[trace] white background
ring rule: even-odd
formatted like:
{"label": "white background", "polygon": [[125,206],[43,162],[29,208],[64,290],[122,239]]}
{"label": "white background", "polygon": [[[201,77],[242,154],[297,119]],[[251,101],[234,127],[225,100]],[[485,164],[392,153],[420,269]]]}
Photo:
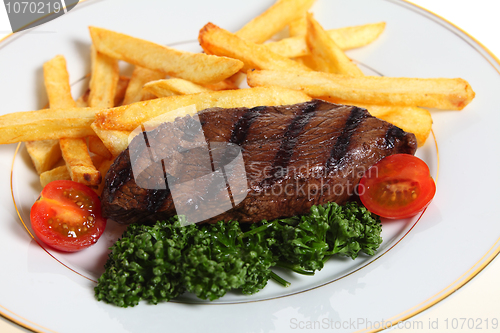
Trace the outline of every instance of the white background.
{"label": "white background", "polygon": [[[477,320],[481,319],[486,320],[496,318],[500,321],[500,258],[497,258],[470,282],[446,299],[430,309],[415,317],[408,320],[405,326],[414,328],[394,330],[400,332],[426,332],[429,322],[439,321],[439,332],[472,332],[468,329],[453,329],[443,330],[446,318],[450,324],[454,318],[461,320],[461,318]],[[500,57],[500,21],[498,17],[500,10],[500,0],[414,0],[413,3],[425,8],[456,25],[480,42],[494,54]],[[21,332],[31,332],[5,319],[0,316],[0,332],[4,333]],[[0,38],[9,33],[10,28],[4,6],[0,4]],[[499,332],[500,328],[487,330],[483,323],[483,329],[476,332]],[[424,323],[425,329],[419,329],[419,322]]]}

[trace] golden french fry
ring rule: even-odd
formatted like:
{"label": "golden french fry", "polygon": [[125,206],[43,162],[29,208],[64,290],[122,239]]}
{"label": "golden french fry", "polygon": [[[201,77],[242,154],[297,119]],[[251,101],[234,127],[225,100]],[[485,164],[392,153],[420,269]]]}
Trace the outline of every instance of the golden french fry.
{"label": "golden french fry", "polygon": [[[75,108],[76,104],[71,95],[71,88],[69,82],[69,75],[67,71],[66,61],[63,56],[59,55],[44,63],[43,67],[44,73],[44,82],[49,100],[49,104],[52,109],[57,108]],[[26,142],[26,148],[33,162],[38,175],[50,169],[61,157],[61,152],[58,140],[43,140],[41,141],[30,141]]]}
{"label": "golden french fry", "polygon": [[[89,137],[88,138],[88,147],[89,151],[95,154],[104,158],[104,159],[108,159],[112,158],[112,155],[103,143],[99,137],[95,136],[91,136]],[[97,165],[95,165],[96,167],[97,169]]]}
{"label": "golden french fry", "polygon": [[127,148],[130,131],[122,131],[101,129],[94,124],[92,124],[91,127],[102,141],[104,145],[110,153],[114,156],[118,155]]}
{"label": "golden french fry", "polygon": [[[130,80],[131,79],[125,76],[120,76],[119,79],[116,90],[116,92],[114,100],[114,105],[121,105],[125,95]],[[85,108],[89,106],[88,104],[88,100],[90,92],[90,89],[87,89],[84,94],[79,97],[76,101],[76,106],[79,108]]]}
{"label": "golden french fry", "polygon": [[341,74],[353,76],[363,76],[362,72],[344,53],[329,36],[325,30],[321,26],[313,17],[311,13],[307,13],[306,18],[307,28],[306,41],[311,53],[311,58],[313,65],[312,69],[324,72]]}
{"label": "golden french fry", "polygon": [[56,180],[71,180],[71,177],[67,168],[66,165],[63,165],[44,172],[40,175],[40,182],[42,186],[43,187],[44,187],[49,183]]}
{"label": "golden french fry", "polygon": [[69,75],[67,71],[66,61],[64,57],[59,55],[43,64],[44,74],[44,82],[49,100],[49,104],[52,109],[69,108],[73,108],[77,106],[71,95],[71,88],[69,82]]}
{"label": "golden french fry", "polygon": [[114,99],[114,106],[118,106],[121,105],[124,99],[131,79],[128,77],[124,76],[120,76],[117,84],[116,91]]}
{"label": "golden french fry", "polygon": [[240,61],[224,57],[220,57],[199,53],[192,53],[178,50],[126,35],[97,27],[90,27],[90,32],[93,43],[98,51],[114,58],[123,60],[135,65],[158,71],[171,76],[182,78],[198,83],[216,83],[229,77],[240,70],[243,65]]}
{"label": "golden french fry", "polygon": [[[331,39],[343,50],[347,50],[364,46],[374,41],[382,33],[386,26],[385,22],[381,22],[377,23],[369,24],[326,30]],[[271,51],[282,56],[290,58],[295,58],[305,56],[310,54],[306,41],[305,32],[300,35],[288,38],[285,38],[279,41],[262,44],[265,46]]]}
{"label": "golden french fry", "polygon": [[95,114],[100,109],[94,108],[72,108],[70,109],[47,109],[36,111],[19,112],[7,114],[0,116],[0,144],[4,144],[25,141],[67,138],[78,138],[95,135],[90,126],[94,120]]}
{"label": "golden french fry", "polygon": [[29,141],[25,143],[26,145],[27,151],[32,161],[36,171],[40,175],[45,172],[51,169],[56,162],[61,158],[61,152],[58,140],[43,140],[39,141]]}
{"label": "golden french fry", "polygon": [[374,116],[384,120],[408,132],[414,133],[419,147],[423,146],[431,131],[432,127],[432,118],[430,112],[426,109],[408,106],[403,107],[401,106],[384,106],[362,105],[358,105],[365,108]]}
{"label": "golden french fry", "polygon": [[301,17],[311,7],[315,0],[279,0],[263,13],[253,19],[237,32],[236,35],[241,38],[256,43],[263,43],[278,32],[284,28],[292,21]]}
{"label": "golden french fry", "polygon": [[147,69],[136,65],[133,72],[122,104],[125,105],[144,100],[145,95],[142,89],[145,84],[152,81],[159,80],[165,78],[165,74],[163,73]]}
{"label": "golden french fry", "polygon": [[376,22],[378,23],[373,23],[340,28],[327,30],[327,33],[342,50],[347,50],[364,46],[369,44],[376,40],[382,33],[385,30],[386,24],[385,22]]}
{"label": "golden french fry", "polygon": [[[66,60],[62,57],[57,57],[50,61],[44,64],[44,79],[48,95],[51,108],[75,108],[76,104],[71,95],[69,80],[69,76],[66,67]],[[88,168],[97,171],[93,165],[84,139],[60,138],[59,143],[62,157],[66,163],[66,166],[71,176],[72,180],[82,182],[79,179],[78,173],[74,171],[75,167],[80,168],[81,164],[76,164],[85,159],[91,162]],[[92,176],[92,172],[90,171],[84,174]],[[74,156],[80,156],[77,162]]]}
{"label": "golden french fry", "polygon": [[299,36],[303,36],[306,34],[307,30],[307,25],[305,15],[301,15],[300,17],[292,21],[288,24],[289,32],[289,36],[292,37]]}
{"label": "golden french fry", "polygon": [[152,81],[144,85],[144,90],[149,92],[157,97],[164,97],[176,95],[192,94],[196,93],[213,91],[228,90],[238,89],[236,83],[228,79],[219,82],[214,84],[208,84],[200,85],[183,79],[173,78],[161,80]]}
{"label": "golden french fry", "polygon": [[60,139],[60,147],[70,175],[72,180],[87,185],[98,185],[101,181],[101,176],[99,172],[95,167],[88,153],[86,141],[82,138],[78,139],[64,139]]}
{"label": "golden french fry", "polygon": [[90,92],[88,100],[88,104],[92,107],[109,108],[113,107],[119,76],[118,60],[108,56],[97,51],[93,44],[91,50],[91,77],[89,85],[90,87]]}
{"label": "golden french fry", "polygon": [[58,168],[56,167],[64,166],[66,165],[64,159],[62,157],[54,164],[53,168]]}
{"label": "golden french fry", "polygon": [[[44,82],[48,96],[51,108],[69,108],[77,106],[71,96],[71,89],[69,83],[69,76],[66,67],[66,61],[63,56],[59,55],[43,64],[44,76]],[[26,142],[26,146],[28,153],[32,160],[38,175],[48,170],[61,158],[61,153],[58,140],[44,140],[42,141],[30,141]]]}
{"label": "golden french fry", "polygon": [[[229,78],[228,79],[220,81],[216,83],[210,84],[204,84],[203,86],[211,90],[217,91],[222,90],[226,90],[239,89],[238,85],[234,81]],[[241,74],[242,73],[238,73],[234,75]]]}
{"label": "golden french fry", "polygon": [[288,89],[277,87],[272,87],[268,88],[260,88],[217,91],[188,95],[171,96],[132,104],[101,111],[96,114],[95,122],[95,126],[103,129],[109,129],[123,131],[132,131],[141,124],[150,119],[170,111],[176,110],[183,107],[194,105],[197,111],[212,107],[220,107],[224,108],[243,107],[269,106],[300,103],[310,100],[310,97],[300,92]]}
{"label": "golden french fry", "polygon": [[[242,72],[238,72],[229,78],[224,81],[226,81],[230,84],[232,84],[236,87],[240,87],[243,82],[246,82],[246,73]],[[212,89],[215,90],[221,90],[219,89]]]}
{"label": "golden french fry", "polygon": [[199,85],[186,80],[180,79],[172,78],[168,79],[153,81],[149,82],[144,85],[143,89],[153,94],[158,97],[164,97],[178,95],[194,94],[204,92],[213,91],[201,85]]}
{"label": "golden french fry", "polygon": [[103,175],[103,180],[99,185],[95,191],[99,196],[101,195],[105,184],[104,178],[106,174],[111,166],[113,164],[114,160],[103,160],[99,168],[99,172]]}
{"label": "golden french fry", "polygon": [[75,101],[77,109],[78,108],[87,108],[88,106],[88,96],[89,98],[90,91],[88,88],[83,95],[82,95]]}
{"label": "golden french fry", "polygon": [[312,69],[315,65],[312,59],[312,56],[310,55],[305,55],[307,56],[303,56],[296,58],[294,58],[294,61],[298,62],[307,67],[311,69],[312,71]]}
{"label": "golden french fry", "polygon": [[206,53],[229,57],[241,60],[244,64],[242,71],[253,69],[264,69],[310,71],[310,69],[292,60],[269,51],[269,49],[263,45],[244,40],[233,34],[211,23],[207,23],[200,31],[198,40]]}
{"label": "golden french fry", "polygon": [[303,92],[314,98],[328,97],[333,98],[341,102],[348,101],[367,104],[384,105],[416,106],[454,110],[462,110],[476,95],[466,80],[458,78],[454,79],[444,78],[400,78],[367,76],[357,77],[318,72],[293,72],[261,70],[247,72],[247,82],[251,87],[264,86],[279,86]]}
{"label": "golden french fry", "polygon": [[103,161],[106,160],[105,158],[99,155],[93,154],[91,155],[90,155],[92,162],[92,163],[96,169],[99,169],[100,166]]}
{"label": "golden french fry", "polygon": [[89,186],[94,186],[100,184],[102,178],[98,170],[92,165],[87,165],[83,166],[74,166],[69,169],[72,180]]}

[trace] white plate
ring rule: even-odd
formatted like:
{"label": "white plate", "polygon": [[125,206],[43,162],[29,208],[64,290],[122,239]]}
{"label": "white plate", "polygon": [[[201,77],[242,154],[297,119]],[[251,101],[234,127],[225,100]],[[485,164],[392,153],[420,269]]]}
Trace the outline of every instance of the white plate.
{"label": "white plate", "polygon": [[[314,9],[318,20],[327,28],[381,21],[388,22],[385,33],[372,45],[347,53],[355,60],[387,76],[462,77],[470,82],[478,97],[463,111],[433,111],[435,140],[439,145],[439,162],[433,138],[417,154],[426,160],[435,175],[439,164],[438,191],[436,198],[417,224],[414,219],[384,225],[384,243],[375,260],[365,257],[355,261],[335,260],[313,278],[291,277],[292,288],[284,290],[271,282],[263,292],[249,298],[232,293],[213,305],[170,303],[153,306],[145,304],[124,310],[94,300],[92,281],[100,272],[109,240],[103,239],[95,247],[75,255],[54,254],[56,261],[35,242],[23,228],[12,202],[14,195],[21,219],[28,221],[29,208],[38,195],[37,180],[22,146],[11,169],[16,145],[0,146],[2,178],[6,186],[0,192],[4,219],[0,239],[3,268],[0,274],[0,313],[36,331],[77,332],[145,332],[165,328],[184,331],[215,329],[224,332],[289,331],[309,325],[339,331],[353,331],[389,325],[422,311],[468,281],[499,252],[500,226],[493,220],[498,210],[498,196],[488,184],[499,184],[496,169],[498,158],[487,143],[498,142],[498,113],[489,110],[499,102],[495,90],[500,86],[499,65],[483,48],[465,34],[438,18],[405,2],[380,0],[334,1],[319,0]],[[88,73],[88,25],[101,26],[166,44],[196,40],[198,30],[209,20],[233,32],[272,2],[268,0],[245,2],[225,1],[146,2],[109,0],[83,2],[67,15],[27,33],[17,34],[0,43],[0,58],[2,113],[38,109],[46,103],[43,87],[41,64],[57,54],[65,54],[73,81]],[[195,51],[193,42],[177,46]],[[75,97],[81,92],[83,84],[75,83]],[[7,186],[13,169],[12,195]]]}

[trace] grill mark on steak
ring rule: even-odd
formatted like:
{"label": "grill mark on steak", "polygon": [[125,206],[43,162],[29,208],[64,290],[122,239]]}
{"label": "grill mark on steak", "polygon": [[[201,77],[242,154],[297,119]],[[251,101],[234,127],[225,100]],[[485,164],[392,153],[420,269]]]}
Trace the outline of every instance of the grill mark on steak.
{"label": "grill mark on steak", "polygon": [[[235,146],[228,145],[227,149],[224,154],[221,158],[219,163],[213,163],[214,161],[212,157],[212,162],[215,169],[219,166],[214,164],[226,165],[231,161],[239,154],[240,150],[236,146],[240,147],[245,141],[247,137],[248,132],[251,126],[254,122],[261,114],[261,112],[265,111],[267,107],[259,106],[250,109],[242,115],[240,119],[236,122],[231,131],[231,136],[229,140],[230,145],[231,144]],[[226,181],[227,184],[227,178]]]}
{"label": "grill mark on steak", "polygon": [[249,129],[252,124],[260,115],[261,111],[265,110],[265,107],[256,107],[249,110],[237,121],[233,128],[231,132],[231,137],[229,142],[234,144],[241,145],[246,139]]}
{"label": "grill mark on steak", "polygon": [[[160,125],[157,129],[147,133],[148,145],[156,147],[155,156],[162,152],[161,145],[167,145],[166,151],[174,151],[176,143],[185,148],[174,156],[166,155],[165,164],[174,165],[182,172],[177,174],[179,184],[192,179],[197,179],[195,190],[185,192],[184,200],[207,201],[216,209],[227,191],[240,198],[236,206],[205,221],[210,222],[234,220],[242,222],[254,222],[307,213],[311,206],[328,202],[344,203],[350,196],[364,171],[384,157],[396,153],[414,153],[416,149],[415,136],[379,119],[370,116],[366,110],[348,106],[337,105],[317,100],[288,106],[226,109],[214,108],[198,113],[206,141],[209,145],[213,165],[204,165],[202,159],[190,151],[189,142],[181,141],[189,138],[191,117],[178,118],[173,122]],[[145,173],[154,182],[162,183],[166,189],[147,190],[138,186],[131,167],[134,163],[147,161],[149,155],[134,139],[127,149],[118,156],[106,176],[106,185],[102,195],[102,210],[104,216],[126,224],[161,220],[175,215],[176,211],[169,186],[165,180],[163,168],[158,176],[153,167]],[[247,180],[247,191],[243,192],[235,187],[227,188],[228,178],[224,178],[226,186],[218,186],[217,179],[221,179],[220,175],[209,176],[216,168],[215,160],[222,166],[241,152],[245,163],[244,175]],[[217,150],[214,142],[234,145],[235,150]],[[271,170],[276,170],[282,165],[286,173],[274,174],[275,182]],[[343,193],[328,190],[339,187]],[[205,180],[196,177],[211,176]],[[266,178],[270,186],[264,186]]]}
{"label": "grill mark on steak", "polygon": [[263,187],[270,187],[280,179],[284,177],[287,173],[288,169],[287,167],[293,154],[299,135],[305,127],[315,115],[314,109],[310,108],[305,110],[306,114],[300,114],[296,116],[288,127],[285,133],[279,149],[275,156],[271,171],[271,177],[264,179],[259,185]]}
{"label": "grill mark on steak", "polygon": [[344,157],[347,151],[352,136],[358,127],[368,115],[365,110],[361,109],[354,106],[344,126],[341,135],[337,139],[333,148],[331,152],[330,157],[327,161],[326,166],[326,173],[328,174],[330,171],[338,169],[344,162]]}

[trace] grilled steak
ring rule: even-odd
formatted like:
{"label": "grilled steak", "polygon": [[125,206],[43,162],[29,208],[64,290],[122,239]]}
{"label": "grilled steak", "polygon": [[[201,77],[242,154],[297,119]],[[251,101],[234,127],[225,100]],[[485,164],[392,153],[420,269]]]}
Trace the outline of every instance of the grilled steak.
{"label": "grilled steak", "polygon": [[[236,220],[243,222],[255,222],[307,213],[311,206],[328,202],[344,203],[356,193],[356,187],[364,172],[383,157],[398,153],[414,154],[417,146],[415,136],[372,116],[364,109],[314,100],[309,102],[286,106],[225,109],[216,108],[204,110],[194,117],[187,116],[142,133],[134,138],[127,149],[119,155],[105,177],[105,186],[102,197],[102,210],[104,216],[124,224],[153,221],[188,212],[194,221],[210,222]],[[238,167],[238,161],[244,161],[244,165]]]}

